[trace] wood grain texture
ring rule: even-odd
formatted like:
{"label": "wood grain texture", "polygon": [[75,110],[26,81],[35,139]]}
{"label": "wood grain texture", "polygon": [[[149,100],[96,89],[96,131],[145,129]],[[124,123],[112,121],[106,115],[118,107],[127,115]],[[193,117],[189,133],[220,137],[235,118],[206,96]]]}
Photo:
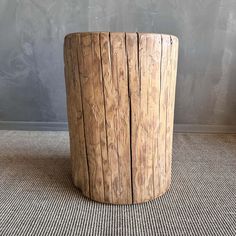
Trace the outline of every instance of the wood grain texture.
{"label": "wood grain texture", "polygon": [[[71,78],[66,80],[67,98],[68,116],[70,135],[70,141],[72,164],[72,171],[73,181],[76,187],[80,187],[84,195],[88,197],[90,196],[89,187],[89,179],[86,148],[85,142],[84,123],[83,109],[81,97],[81,91],[79,75],[78,60],[77,52],[78,50],[78,43],[77,38],[73,38],[65,41],[65,74],[66,78]],[[73,102],[77,106],[72,106]]]}
{"label": "wood grain texture", "polygon": [[144,202],[155,198],[166,192],[170,185],[171,171],[174,107],[178,49],[178,40],[175,36],[146,33],[116,33],[103,32],[99,33],[74,33],[66,36],[64,46],[65,75],[67,94],[67,103],[70,138],[73,183],[82,190],[83,194],[96,201],[117,204],[128,204]]}

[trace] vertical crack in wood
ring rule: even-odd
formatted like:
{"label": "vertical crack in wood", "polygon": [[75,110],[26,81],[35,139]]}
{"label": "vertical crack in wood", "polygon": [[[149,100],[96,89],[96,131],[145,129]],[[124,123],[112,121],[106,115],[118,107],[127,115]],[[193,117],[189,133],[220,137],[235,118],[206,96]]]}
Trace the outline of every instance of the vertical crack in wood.
{"label": "vertical crack in wood", "polygon": [[[149,70],[147,81],[147,88],[146,92],[147,96],[146,106],[147,110],[147,118],[149,115],[149,96],[150,80],[151,80],[150,77],[150,72]],[[149,53],[148,50],[148,41],[147,43],[148,38],[146,35],[145,40],[145,49],[146,53],[145,64],[145,69],[148,70],[150,69],[149,59],[150,55],[150,53],[147,58],[147,54]],[[146,67],[148,66],[149,68]]]}
{"label": "vertical crack in wood", "polygon": [[[99,82],[101,82],[101,67],[100,69],[101,63],[101,56],[96,54],[95,52],[97,49],[96,44],[98,44],[99,48],[99,53],[100,55],[100,36],[99,38],[100,33],[96,33],[96,34],[91,33],[90,35],[91,41],[91,47],[92,61],[93,65],[91,66],[99,66]],[[105,198],[105,190],[104,188],[105,184],[104,177],[104,173],[103,169],[104,169],[103,163],[102,146],[101,136],[101,132],[103,132],[101,126],[101,117],[97,116],[99,117],[97,121],[98,125],[99,134],[99,138],[100,156],[101,166],[102,174],[103,192],[103,201]],[[96,78],[96,74],[94,77],[94,71],[92,68],[93,91],[94,93],[94,98],[96,101],[96,94],[95,90],[99,83],[94,85],[94,78]],[[98,90],[102,89],[103,90],[101,86],[102,85],[101,83]],[[101,94],[100,93],[100,92],[104,93],[101,91],[99,91],[99,98]],[[96,60],[97,58],[99,61],[98,63]],[[99,100],[99,105],[97,106],[100,106],[100,102]],[[98,59],[97,56],[100,56]]]}
{"label": "vertical crack in wood", "polygon": [[159,103],[159,117],[161,113],[161,94],[162,80],[162,63],[163,49],[163,39],[161,34],[161,48],[160,63],[160,91],[159,96],[160,94]]}
{"label": "vertical crack in wood", "polygon": [[[152,139],[154,139],[152,143],[152,149],[154,153],[154,156],[152,153],[152,164],[153,180],[153,198],[155,198],[155,160],[157,157],[157,145],[155,150],[155,133],[152,134]],[[154,36],[154,41],[153,44],[156,51],[156,48],[155,47],[158,42],[157,39],[159,38],[156,38],[156,40]],[[154,112],[153,114],[153,120],[152,118],[153,122],[155,120],[154,116],[155,118]],[[155,70],[156,69],[158,65],[156,63],[155,68],[156,66]],[[153,77],[153,79],[157,80],[156,75],[154,79]],[[158,110],[155,110],[155,114],[157,111]],[[159,56],[157,53],[156,56]],[[158,138],[156,141],[158,142]],[[156,151],[156,155],[155,157],[155,153]],[[154,82],[155,84],[155,81]]]}
{"label": "vertical crack in wood", "polygon": [[[170,55],[168,53],[167,55],[167,64],[166,68],[167,72],[166,77],[166,84],[167,88],[166,86],[167,92],[165,94],[166,100],[165,98],[166,104],[166,119],[165,136],[165,176],[167,179],[166,173],[167,175],[167,162],[168,160],[167,153],[168,155],[167,151],[167,147],[168,143],[166,142],[169,140],[167,140],[169,136],[168,129],[168,115],[169,103],[168,105],[169,99],[169,89],[170,85],[169,80],[170,77],[169,76]],[[170,52],[170,48],[169,50],[170,45],[169,43],[167,44],[168,48],[167,52],[171,53]]]}
{"label": "vertical crack in wood", "polygon": [[[159,125],[158,132],[159,130],[158,135],[160,137],[158,137],[158,146],[160,150],[160,142],[159,142],[161,139],[160,140],[161,130],[161,101],[162,85],[162,65],[163,49],[163,39],[161,34],[161,45],[160,62],[160,82],[159,99]],[[161,190],[161,175],[162,177],[161,168],[161,154],[163,153],[158,152],[160,153],[159,158],[159,182],[158,180],[159,184],[159,191],[158,191],[160,194]]]}
{"label": "vertical crack in wood", "polygon": [[[137,61],[138,69],[139,83],[139,94],[141,97],[141,75],[140,60],[140,45],[139,34],[140,33],[136,32],[137,36]],[[140,100],[141,102],[141,99]]]}
{"label": "vertical crack in wood", "polygon": [[131,180],[130,178],[131,188],[131,200],[133,204],[134,196],[133,198],[134,193],[133,186],[134,182],[133,181],[133,163],[132,146],[132,109],[131,94],[130,83],[129,68],[129,64],[127,48],[127,37],[125,32],[125,51],[126,55],[127,69],[127,83],[128,91],[129,109],[129,127],[130,145],[130,172]]}
{"label": "vertical crack in wood", "polygon": [[[100,55],[100,67],[102,82],[101,80],[102,84],[103,101],[104,109],[104,110],[105,128],[104,126],[105,130],[106,136],[106,147],[107,155],[107,159],[109,163],[108,165],[110,165],[110,162],[108,148],[108,143],[107,126],[107,122],[106,107],[105,94],[104,77],[103,66],[102,53],[101,46],[102,48],[101,41],[101,33],[99,33],[99,39]],[[105,182],[104,184],[104,200],[105,198]],[[104,174],[106,174],[108,173],[104,173],[104,170],[103,172],[103,180],[104,178]]]}
{"label": "vertical crack in wood", "polygon": [[[86,161],[88,173],[88,177],[89,191],[89,197],[91,197],[91,193],[90,186],[91,188],[90,181],[90,173],[88,157],[87,144],[85,132],[84,110],[83,103],[83,94],[82,87],[81,78],[80,74],[81,72],[79,64],[80,64],[79,59],[80,58],[78,55],[78,62],[79,76],[79,80],[81,91],[81,105],[82,109],[83,123],[84,133],[85,147],[86,157]],[[81,37],[80,35],[78,36],[79,42],[78,41],[79,46],[78,49],[77,48],[77,53],[79,53],[79,49],[80,49],[80,53],[82,52],[81,41]],[[84,59],[82,55],[83,65],[84,63]]]}
{"label": "vertical crack in wood", "polygon": [[[155,198],[155,164],[153,163],[155,163],[154,159],[155,161],[156,156],[152,154],[152,165],[153,179],[153,198]],[[155,149],[155,142],[154,135],[152,135],[152,137],[154,140],[152,143],[152,148],[153,152],[155,152],[154,147]],[[154,115],[152,116],[154,117]],[[154,118],[152,119],[154,120]]]}
{"label": "vertical crack in wood", "polygon": [[104,175],[105,175],[104,171],[103,160],[102,145],[101,136],[101,131],[100,134],[100,148],[101,162],[102,177],[103,179],[103,201],[105,201],[105,183],[104,179],[105,179]]}
{"label": "vertical crack in wood", "polygon": [[120,175],[120,161],[119,144],[119,136],[120,129],[118,120],[120,119],[120,115],[119,111],[120,105],[120,92],[119,83],[118,72],[117,57],[117,53],[115,53],[114,56],[115,56],[115,60],[116,66],[115,65],[116,75],[116,84],[118,96],[117,95],[118,102],[116,122],[117,122],[116,140],[117,155],[118,161],[118,182],[119,188],[118,186],[119,197],[122,187]]}
{"label": "vertical crack in wood", "polygon": [[[89,41],[91,53],[90,55],[92,63],[92,67],[89,73],[88,75],[87,73],[88,79],[88,80],[92,80],[91,83],[93,83],[88,85],[92,87],[89,88],[92,89],[93,95],[93,100],[95,97],[94,88],[94,73],[93,68],[94,64],[94,53],[93,55],[94,50],[94,46],[92,40],[92,35],[93,34],[89,33]],[[93,103],[88,105],[91,106],[92,110],[92,116],[95,116],[95,122],[97,122],[97,114],[95,113],[96,109],[94,110],[93,111],[95,101],[94,100],[91,102]],[[92,178],[91,179],[92,183],[91,184],[93,187],[93,189],[91,189],[91,193],[93,196],[94,198],[94,192],[93,190],[95,185],[94,181],[94,177]],[[93,163],[93,158],[98,158],[98,157],[93,155],[95,154],[91,152],[90,158],[90,163]],[[96,170],[95,172],[94,170],[94,165],[92,171],[96,177]],[[95,193],[95,195],[98,195],[97,190],[96,188]],[[91,137],[89,143],[91,149]],[[97,151],[93,151],[96,153],[97,155]],[[95,137],[97,138],[97,133]],[[96,129],[98,128],[95,125]],[[100,143],[99,144],[100,146]]]}
{"label": "vertical crack in wood", "polygon": [[169,162],[168,169],[169,167],[168,172],[168,187],[169,185],[171,176],[171,170],[172,152],[172,148],[173,130],[173,124],[174,120],[172,118],[172,114],[174,113],[174,109],[172,109],[172,99],[174,99],[172,96],[172,87],[174,86],[173,81],[173,73],[174,73],[172,65],[173,63],[173,40],[171,34],[170,36],[170,56],[169,54],[170,60],[170,68],[171,74],[169,78],[169,80],[170,80],[168,84],[169,86],[169,102],[168,107],[170,111],[169,116],[169,142],[168,144],[170,149],[168,155],[169,153],[168,160],[168,164]]}
{"label": "vertical crack in wood", "polygon": [[109,59],[111,70],[111,76],[113,80],[113,69],[112,71],[113,65],[112,57],[111,44],[111,34],[109,31]]}
{"label": "vertical crack in wood", "polygon": [[[167,149],[166,145],[170,145],[169,143],[170,139],[171,131],[169,126],[169,132],[168,129],[168,125],[170,125],[169,117],[168,110],[171,109],[170,104],[169,104],[171,93],[170,95],[171,89],[171,83],[172,77],[169,72],[168,75],[167,92],[167,97],[166,101],[167,105],[166,114],[166,134],[168,133],[168,138],[167,135],[166,135],[166,139],[169,138],[169,140],[166,140],[165,143],[165,150]],[[170,42],[171,43],[167,45],[170,47],[169,51],[168,60],[168,64],[167,68],[171,69],[170,68],[171,64],[171,61],[170,61],[172,57],[171,58],[172,52],[172,40],[171,35],[169,36]],[[167,162],[169,162],[169,158],[171,158],[165,154],[166,158],[165,162],[165,175],[167,175]],[[171,154],[168,151],[167,155]],[[170,168],[170,165],[168,165],[168,168]],[[165,177],[169,178],[168,176]],[[172,74],[172,69],[171,72]],[[169,120],[169,124],[168,123]]]}
{"label": "vertical crack in wood", "polygon": [[[112,56],[111,43],[111,34],[109,31],[108,35],[108,39],[109,39],[108,43],[109,53],[108,52],[109,57],[109,61],[111,70],[111,76],[110,74],[112,82],[113,80],[113,60]],[[114,195],[113,180],[113,173],[112,173],[113,171],[111,170],[112,187],[112,200],[114,203]]]}
{"label": "vertical crack in wood", "polygon": [[[141,76],[140,59],[140,36],[138,32],[136,32],[137,38],[137,65],[138,85],[138,105],[139,103],[138,110],[138,114],[139,120],[138,127],[136,123],[135,129],[137,129],[137,135],[140,128],[140,123],[141,123],[140,119],[141,109]],[[136,193],[134,197],[137,202],[141,199],[140,198],[142,199],[142,193],[141,186],[138,187],[141,189],[137,190],[137,186],[135,186],[135,191]],[[138,152],[135,157],[136,158],[135,163],[135,168],[137,168],[137,163],[137,158],[139,159],[139,163],[140,163],[141,151],[141,147],[140,149],[139,147]],[[135,170],[135,177],[137,173],[137,170]],[[136,179],[134,179],[135,183],[133,184],[136,184]],[[141,166],[138,167],[139,168],[141,168]],[[141,178],[143,178],[142,176]],[[139,170],[140,172],[140,169]]]}
{"label": "vertical crack in wood", "polygon": [[[144,178],[144,186],[145,186],[142,192],[143,195],[145,196],[144,199],[146,198],[146,194],[149,194],[149,185],[148,180],[149,182],[148,168],[147,168],[149,160],[148,160],[149,158],[147,154],[147,142],[149,141],[148,138],[148,127],[147,123],[148,123],[147,119],[148,115],[148,82],[147,82],[149,78],[147,78],[146,69],[147,71],[146,65],[147,67],[147,35],[145,35],[145,46],[143,64],[142,63],[141,68],[142,70],[142,65],[143,65],[144,69],[144,77],[143,77],[145,81],[143,84],[144,84],[143,89],[143,100],[145,101],[146,98],[146,104],[143,106],[146,106],[146,115],[144,110],[143,113],[145,114],[144,123],[144,132],[145,140],[144,147],[145,145],[144,154],[144,167],[145,171]],[[144,95],[146,92],[146,96]],[[142,49],[143,51],[143,46]],[[141,93],[142,95],[142,92]]]}

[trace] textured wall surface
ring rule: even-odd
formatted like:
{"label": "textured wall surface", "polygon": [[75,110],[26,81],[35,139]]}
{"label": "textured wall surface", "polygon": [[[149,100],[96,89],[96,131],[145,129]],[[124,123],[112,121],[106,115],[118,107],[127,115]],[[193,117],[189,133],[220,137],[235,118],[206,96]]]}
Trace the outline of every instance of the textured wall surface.
{"label": "textured wall surface", "polygon": [[178,72],[175,117],[175,122],[181,124],[199,124],[236,125],[236,0],[161,0],[157,1],[149,0],[126,0],[122,1],[108,0],[28,0],[0,0],[0,121],[25,121],[62,122],[67,120],[66,112],[63,55],[63,40],[65,34],[75,31],[131,31],[169,33],[178,36],[180,41],[179,68]]}

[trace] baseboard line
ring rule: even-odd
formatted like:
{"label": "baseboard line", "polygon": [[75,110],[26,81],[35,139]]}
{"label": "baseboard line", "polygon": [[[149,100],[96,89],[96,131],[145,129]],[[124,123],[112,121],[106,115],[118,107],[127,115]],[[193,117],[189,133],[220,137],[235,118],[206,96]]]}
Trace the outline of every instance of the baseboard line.
{"label": "baseboard line", "polygon": [[[36,131],[68,131],[68,123],[66,122],[35,122],[15,121],[0,121],[0,130],[26,130],[31,131],[29,130]],[[174,127],[174,132],[177,133],[227,133],[236,134],[236,126],[234,125],[230,126],[226,125],[209,125],[187,124],[175,124]]]}
{"label": "baseboard line", "polygon": [[68,129],[68,123],[66,122],[35,122],[17,121],[0,121],[0,130],[17,130],[36,131],[67,131]]}
{"label": "baseboard line", "polygon": [[209,125],[191,124],[175,124],[174,127],[174,132],[177,133],[221,133],[232,134],[236,134],[236,126],[234,125]]}

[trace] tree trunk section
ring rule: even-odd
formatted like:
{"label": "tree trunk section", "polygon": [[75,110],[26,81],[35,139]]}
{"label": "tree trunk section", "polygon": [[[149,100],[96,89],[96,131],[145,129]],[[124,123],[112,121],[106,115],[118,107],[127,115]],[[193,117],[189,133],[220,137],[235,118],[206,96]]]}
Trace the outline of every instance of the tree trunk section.
{"label": "tree trunk section", "polygon": [[141,203],[159,197],[168,190],[171,180],[171,167],[175,93],[178,51],[178,40],[175,36],[150,33],[121,33],[97,32],[95,33],[73,33],[66,36],[64,44],[65,78],[66,84],[68,117],[73,181],[76,187],[80,188],[84,195],[96,201],[115,204],[126,204]]}

